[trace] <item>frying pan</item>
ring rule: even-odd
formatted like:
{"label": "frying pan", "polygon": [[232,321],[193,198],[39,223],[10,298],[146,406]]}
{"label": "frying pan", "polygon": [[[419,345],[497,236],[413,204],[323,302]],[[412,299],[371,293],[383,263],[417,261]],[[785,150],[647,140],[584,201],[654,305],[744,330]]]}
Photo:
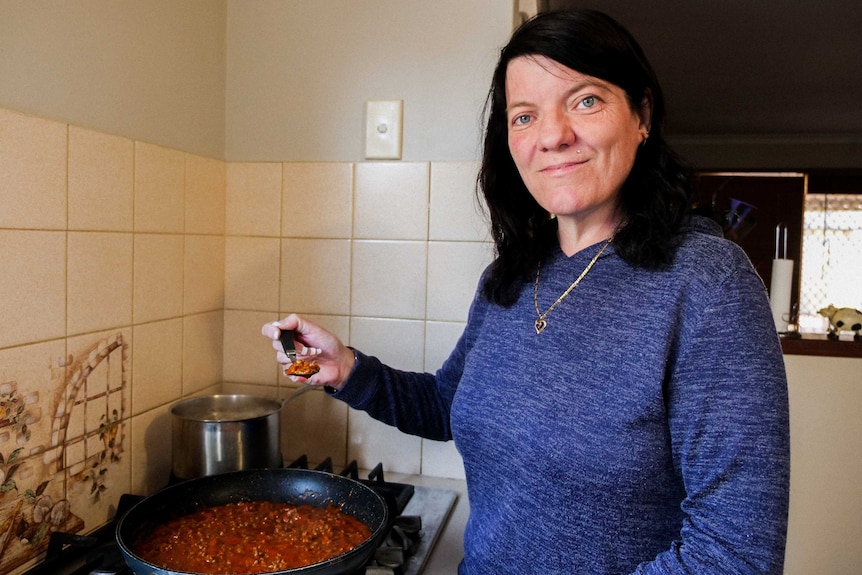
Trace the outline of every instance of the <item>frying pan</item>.
{"label": "frying pan", "polygon": [[303,567],[273,572],[279,575],[294,574],[334,575],[354,572],[367,563],[384,535],[388,520],[388,510],[383,498],[369,487],[355,480],[323,471],[279,468],[275,469],[252,469],[200,477],[172,485],[138,502],[119,520],[116,530],[116,538],[123,557],[135,575],[187,575],[187,572],[176,572],[150,563],[137,556],[132,549],[134,542],[160,524],[202,508],[243,501],[265,501],[294,504],[309,504],[322,507],[332,504],[340,506],[341,510],[365,523],[372,531],[371,537],[354,549],[326,561]]}

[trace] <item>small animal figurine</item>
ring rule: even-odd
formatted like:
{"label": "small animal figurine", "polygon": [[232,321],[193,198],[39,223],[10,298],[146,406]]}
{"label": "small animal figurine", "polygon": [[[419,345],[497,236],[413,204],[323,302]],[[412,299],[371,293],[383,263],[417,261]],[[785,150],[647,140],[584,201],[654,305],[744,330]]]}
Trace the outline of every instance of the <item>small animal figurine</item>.
{"label": "small animal figurine", "polygon": [[830,324],[830,329],[827,335],[828,339],[838,339],[840,331],[850,331],[854,332],[854,341],[862,341],[862,311],[852,308],[837,308],[831,304],[827,307],[819,310],[818,313],[828,319]]}

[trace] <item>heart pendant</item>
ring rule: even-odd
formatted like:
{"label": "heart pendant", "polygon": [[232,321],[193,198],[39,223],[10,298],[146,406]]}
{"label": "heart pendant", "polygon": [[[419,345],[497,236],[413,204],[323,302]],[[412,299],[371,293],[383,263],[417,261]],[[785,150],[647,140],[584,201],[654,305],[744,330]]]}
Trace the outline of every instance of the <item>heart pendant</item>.
{"label": "heart pendant", "polygon": [[535,323],[535,329],[537,334],[541,334],[544,329],[546,328],[547,324],[546,320],[539,318]]}

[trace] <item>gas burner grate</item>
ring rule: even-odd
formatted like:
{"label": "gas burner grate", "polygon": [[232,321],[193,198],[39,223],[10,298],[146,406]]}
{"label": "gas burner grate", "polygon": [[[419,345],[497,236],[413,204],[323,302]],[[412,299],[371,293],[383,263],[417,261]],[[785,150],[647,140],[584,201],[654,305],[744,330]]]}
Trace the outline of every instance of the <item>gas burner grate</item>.
{"label": "gas burner grate", "polygon": [[[384,498],[389,511],[390,517],[397,517],[401,514],[413,495],[415,490],[413,485],[402,483],[385,481],[382,463],[378,463],[369,473],[367,479],[360,478],[358,465],[356,460],[352,460],[337,473],[340,475],[358,481],[371,488]],[[288,468],[309,469],[308,457],[304,454],[285,466]],[[324,461],[317,465],[313,470],[335,473],[331,458],[327,457]]]}

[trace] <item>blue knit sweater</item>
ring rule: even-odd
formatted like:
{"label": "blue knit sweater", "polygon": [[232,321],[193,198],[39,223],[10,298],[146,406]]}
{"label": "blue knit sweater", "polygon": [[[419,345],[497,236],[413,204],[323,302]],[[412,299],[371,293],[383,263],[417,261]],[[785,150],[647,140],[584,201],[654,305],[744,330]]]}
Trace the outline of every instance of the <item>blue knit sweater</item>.
{"label": "blue knit sweater", "polygon": [[[707,220],[697,219],[681,238],[681,246],[670,269],[654,271],[631,267],[609,247],[578,287],[548,315],[546,331],[536,335],[533,284],[525,284],[517,304],[507,309],[490,303],[477,291],[464,334],[443,367],[434,375],[397,371],[362,353],[352,376],[336,396],[403,431],[434,439],[454,439],[465,464],[470,509],[460,573],[468,575],[535,574],[781,574],[788,511],[789,435],[787,387],[782,355],[762,282],[743,252]],[[543,267],[538,292],[539,308],[546,311],[601,247],[596,245],[567,258],[559,249]]]}

